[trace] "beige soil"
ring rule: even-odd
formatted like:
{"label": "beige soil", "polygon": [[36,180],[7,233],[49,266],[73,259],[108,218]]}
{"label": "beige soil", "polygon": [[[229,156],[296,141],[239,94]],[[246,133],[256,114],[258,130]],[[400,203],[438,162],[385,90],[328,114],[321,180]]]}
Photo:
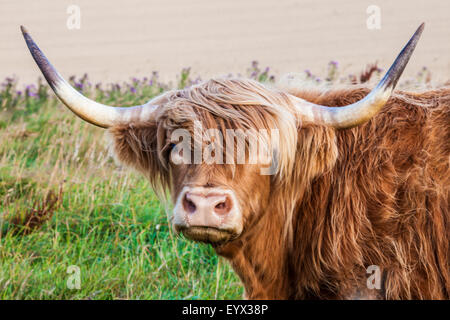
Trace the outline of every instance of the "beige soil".
{"label": "beige soil", "polygon": [[[386,69],[421,22],[426,22],[425,31],[405,73],[407,78],[413,76],[425,65],[433,72],[433,78],[450,79],[450,1],[441,0],[375,1],[353,0],[338,1],[328,0],[220,0],[130,0],[119,2],[103,0],[90,1],[86,0],[0,0],[0,78],[15,75],[24,83],[36,80],[39,74],[24,44],[19,28],[21,24],[25,25],[52,62],[65,77],[87,72],[92,80],[105,82],[125,80],[132,76],[145,76],[157,69],[164,79],[173,79],[183,67],[191,67],[195,74],[203,78],[231,73],[244,73],[252,60],[258,60],[262,67],[269,65],[277,76],[290,71],[299,72],[309,68],[313,73],[323,75],[330,60],[337,60],[344,72],[358,72],[368,63],[378,61],[380,66]],[[69,16],[66,11],[70,4],[77,4],[81,10],[81,30],[69,30],[65,24]],[[381,30],[367,30],[367,6],[377,4],[381,10]]]}

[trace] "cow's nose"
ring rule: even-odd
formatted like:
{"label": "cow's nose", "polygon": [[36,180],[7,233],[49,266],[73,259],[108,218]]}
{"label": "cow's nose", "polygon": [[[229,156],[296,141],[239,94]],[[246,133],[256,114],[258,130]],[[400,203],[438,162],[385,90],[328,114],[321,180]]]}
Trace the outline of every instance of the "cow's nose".
{"label": "cow's nose", "polygon": [[233,204],[229,195],[227,194],[216,193],[210,194],[205,195],[191,192],[187,192],[184,196],[183,201],[183,207],[185,211],[189,214],[195,214],[208,215],[213,214],[221,216],[227,215],[232,209]]}
{"label": "cow's nose", "polygon": [[240,235],[243,229],[242,214],[236,196],[232,190],[217,188],[191,187],[185,186],[176,201],[172,221],[175,230],[182,233],[188,238],[197,241],[201,241],[209,243],[222,243],[235,238]]}

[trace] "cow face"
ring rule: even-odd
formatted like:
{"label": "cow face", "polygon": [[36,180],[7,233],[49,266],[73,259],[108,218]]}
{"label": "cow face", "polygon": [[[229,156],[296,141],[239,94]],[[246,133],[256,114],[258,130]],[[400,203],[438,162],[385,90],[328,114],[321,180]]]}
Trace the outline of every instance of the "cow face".
{"label": "cow face", "polygon": [[[267,205],[272,182],[277,171],[273,166],[273,146],[279,147],[278,135],[271,133],[272,129],[277,132],[276,128],[269,128],[258,121],[258,117],[249,116],[244,120],[248,124],[244,131],[241,121],[225,122],[223,114],[218,116],[204,110],[200,112],[194,108],[192,115],[184,116],[202,120],[179,123],[175,126],[164,126],[165,123],[177,123],[179,115],[174,119],[173,112],[160,122],[164,130],[165,141],[158,144],[161,151],[161,160],[168,171],[169,187],[173,204],[172,224],[175,231],[181,233],[190,239],[215,244],[220,244],[238,238],[244,230],[246,225],[250,224]],[[220,114],[225,108],[217,105],[215,111]],[[266,120],[274,119],[268,114]],[[185,112],[189,107],[184,106]]]}
{"label": "cow face", "polygon": [[[212,81],[184,90],[170,92],[154,101],[160,105],[153,121],[118,125],[109,129],[113,136],[114,151],[119,161],[138,170],[148,177],[155,191],[165,194],[169,191],[172,207],[171,222],[175,231],[193,240],[216,244],[221,244],[238,238],[255,222],[268,206],[270,193],[274,186],[292,171],[297,143],[298,119],[285,95],[279,93],[267,94],[268,103],[262,105],[258,92],[262,87],[258,83],[229,80],[224,82]],[[255,90],[242,90],[242,83],[255,87]],[[228,94],[224,96],[216,92],[228,89]]]}

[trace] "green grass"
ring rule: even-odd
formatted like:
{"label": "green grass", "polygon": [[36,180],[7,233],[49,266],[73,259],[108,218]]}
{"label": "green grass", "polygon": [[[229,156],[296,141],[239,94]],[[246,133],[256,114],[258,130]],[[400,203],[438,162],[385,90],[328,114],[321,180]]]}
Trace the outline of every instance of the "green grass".
{"label": "green grass", "polygon": [[[210,246],[193,242],[174,235],[170,229],[166,213],[143,177],[122,167],[114,161],[108,153],[105,131],[85,123],[77,118],[54,98],[49,91],[41,96],[23,96],[12,99],[6,95],[0,96],[0,299],[238,299],[242,297],[243,290],[239,280],[227,263],[217,256]],[[24,219],[37,203],[42,202],[50,191],[57,192],[62,185],[63,191],[60,203],[50,219],[30,233],[16,232],[21,227],[13,224],[13,220]],[[115,93],[114,103],[128,105],[144,101],[161,90],[153,88],[140,86],[137,96],[121,91]],[[74,265],[80,268],[81,284],[80,289],[68,289],[67,282],[71,274],[67,273],[68,267]],[[104,91],[90,94],[94,98],[107,102],[111,95],[103,96]]]}

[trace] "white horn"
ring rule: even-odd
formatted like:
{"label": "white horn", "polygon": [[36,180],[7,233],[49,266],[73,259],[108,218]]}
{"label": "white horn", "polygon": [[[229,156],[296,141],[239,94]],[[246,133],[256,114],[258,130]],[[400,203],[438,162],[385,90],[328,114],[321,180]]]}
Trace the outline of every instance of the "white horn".
{"label": "white horn", "polygon": [[414,50],[424,28],[424,23],[422,23],[398,56],[386,74],[376,87],[363,99],[350,105],[342,107],[332,107],[317,105],[291,95],[297,111],[303,121],[323,124],[337,128],[342,129],[354,127],[367,121],[380,111],[382,107],[386,104]]}
{"label": "white horn", "polygon": [[101,104],[87,98],[74,89],[68,82],[64,80],[48,60],[33,40],[25,28],[21,26],[22,32],[27,45],[34,59],[50,86],[61,101],[72,111],[82,119],[90,123],[103,128],[107,128],[119,123],[126,123],[136,121],[151,121],[158,106],[150,103],[142,105],[130,107],[114,107]]}

